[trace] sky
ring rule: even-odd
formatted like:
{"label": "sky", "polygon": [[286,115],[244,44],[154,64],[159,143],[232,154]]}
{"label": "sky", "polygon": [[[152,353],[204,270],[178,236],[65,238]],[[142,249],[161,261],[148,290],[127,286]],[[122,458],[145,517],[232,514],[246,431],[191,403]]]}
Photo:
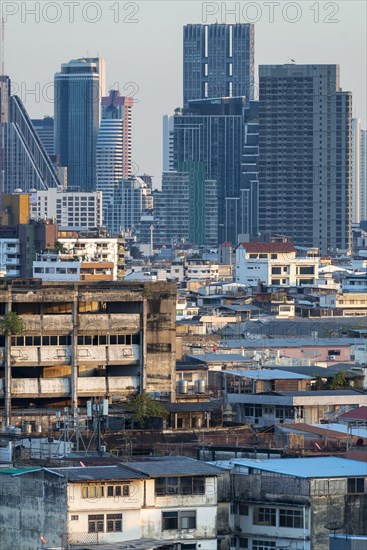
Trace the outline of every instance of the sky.
{"label": "sky", "polygon": [[366,41],[367,3],[363,0],[314,1],[243,1],[239,2],[163,1],[146,0],[142,1],[103,0],[98,2],[79,0],[40,1],[2,0],[1,4],[4,23],[3,57],[4,71],[12,80],[14,92],[21,97],[31,118],[53,115],[53,79],[61,64],[75,58],[100,56],[106,58],[108,87],[119,88],[123,95],[133,95],[136,101],[133,110],[133,161],[138,167],[138,172],[153,175],[155,187],[160,187],[162,164],[162,118],[164,114],[172,114],[175,108],[182,105],[182,26],[188,23],[255,23],[255,39],[256,83],[258,64],[286,64],[291,58],[300,64],[340,64],[342,89],[353,91],[353,115],[361,118],[363,128],[367,128],[366,114],[367,108],[366,88],[367,76]]}

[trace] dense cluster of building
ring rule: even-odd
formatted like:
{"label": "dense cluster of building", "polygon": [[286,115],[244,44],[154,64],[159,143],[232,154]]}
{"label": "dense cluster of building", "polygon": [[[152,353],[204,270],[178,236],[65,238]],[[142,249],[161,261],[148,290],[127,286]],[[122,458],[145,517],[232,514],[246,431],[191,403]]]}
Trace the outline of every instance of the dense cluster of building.
{"label": "dense cluster of building", "polygon": [[367,479],[367,227],[366,132],[352,115],[352,93],[341,89],[338,65],[260,65],[259,97],[255,99],[254,24],[185,25],[183,55],[183,107],[163,119],[163,171],[160,189],[154,189],[151,175],[137,175],[132,154],[132,122],[134,99],[106,89],[106,67],[103,58],[78,58],[62,65],[55,77],[55,116],[32,121],[7,76],[0,76],[1,130],[0,257],[0,548],[6,550],[127,550],[361,550],[366,547]]}

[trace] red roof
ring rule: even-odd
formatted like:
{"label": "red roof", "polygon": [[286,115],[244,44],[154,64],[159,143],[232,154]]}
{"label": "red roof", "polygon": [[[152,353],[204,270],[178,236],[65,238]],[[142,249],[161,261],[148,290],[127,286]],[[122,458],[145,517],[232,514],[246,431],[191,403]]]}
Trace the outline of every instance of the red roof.
{"label": "red roof", "polygon": [[367,420],[367,406],[363,406],[356,408],[345,413],[344,413],[338,417],[341,419],[352,420]]}
{"label": "red roof", "polygon": [[247,252],[254,253],[285,253],[296,252],[296,250],[291,242],[250,242],[248,243],[244,242],[239,245],[246,249]]}

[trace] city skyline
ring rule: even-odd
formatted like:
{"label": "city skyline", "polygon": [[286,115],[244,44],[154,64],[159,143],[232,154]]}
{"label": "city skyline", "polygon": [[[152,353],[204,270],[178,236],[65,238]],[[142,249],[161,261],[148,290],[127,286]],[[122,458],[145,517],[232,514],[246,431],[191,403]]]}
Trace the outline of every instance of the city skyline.
{"label": "city skyline", "polygon": [[[35,23],[35,18],[21,13],[7,16],[5,27],[5,73],[11,77],[17,94],[22,98],[31,118],[38,118],[53,114],[52,91],[53,76],[61,64],[78,57],[99,55],[107,61],[107,89],[117,83],[122,95],[133,96],[135,101],[133,128],[133,160],[139,167],[139,171],[154,174],[154,187],[159,187],[162,168],[162,115],[169,114],[183,103],[182,92],[182,39],[183,25],[191,23],[203,23],[203,4],[196,2],[175,3],[175,12],[170,4],[159,2],[155,3],[137,2],[138,13],[134,16],[125,11],[119,16],[136,20],[136,24],[114,23],[115,14],[105,2],[100,21],[93,24],[81,19],[82,13],[75,12],[75,23],[80,31],[75,39],[69,31],[67,43],[61,38],[68,24],[65,13],[57,23],[52,24],[41,15],[39,23]],[[339,64],[341,68],[341,87],[353,92],[353,116],[361,119],[362,128],[366,126],[365,76],[366,64],[362,53],[366,51],[363,30],[366,8],[363,2],[345,2],[335,3],[339,9],[334,17],[326,12],[324,3],[320,2],[319,24],[315,22],[317,14],[311,10],[312,2],[303,2],[302,7],[302,16],[299,21],[293,24],[285,20],[281,12],[275,10],[273,23],[269,23],[269,15],[263,6],[261,18],[255,22],[255,83],[258,82],[258,64],[284,64],[294,58],[298,64]],[[14,41],[16,32],[21,30],[26,40],[32,36],[26,51],[19,51]],[[207,23],[224,22],[220,12],[214,16],[207,14]],[[51,55],[44,50],[45,39],[49,42]],[[161,20],[157,10],[164,5],[164,16]],[[228,15],[226,23],[235,23],[235,17]],[[35,69],[31,59],[42,59]],[[113,31],[122,28],[114,40]],[[129,51],[129,55],[123,55],[123,63],[119,53]],[[323,22],[327,15],[334,23]],[[82,35],[85,51],[79,46]],[[149,45],[145,40],[149,30]],[[242,18],[237,22],[251,22]],[[47,18],[51,20],[51,10]],[[294,16],[289,12],[288,19]],[[122,46],[116,49],[116,43]]]}

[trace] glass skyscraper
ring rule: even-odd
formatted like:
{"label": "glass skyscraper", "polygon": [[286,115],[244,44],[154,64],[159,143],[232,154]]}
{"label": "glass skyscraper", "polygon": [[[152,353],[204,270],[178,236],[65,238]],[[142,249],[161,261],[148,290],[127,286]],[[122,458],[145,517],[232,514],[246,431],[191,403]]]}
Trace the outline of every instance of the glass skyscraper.
{"label": "glass skyscraper", "polygon": [[184,106],[187,107],[190,100],[220,97],[232,97],[245,96],[248,100],[254,98],[254,25],[250,23],[236,24],[214,24],[210,25],[194,24],[189,24],[184,27],[183,44],[183,83]]}
{"label": "glass skyscraper", "polygon": [[96,190],[96,148],[100,118],[100,106],[101,98],[104,93],[105,80],[104,69],[104,60],[97,58],[83,58],[71,61],[61,66],[61,71],[55,74],[55,154],[59,156],[60,164],[67,167],[69,188],[84,190]]}

